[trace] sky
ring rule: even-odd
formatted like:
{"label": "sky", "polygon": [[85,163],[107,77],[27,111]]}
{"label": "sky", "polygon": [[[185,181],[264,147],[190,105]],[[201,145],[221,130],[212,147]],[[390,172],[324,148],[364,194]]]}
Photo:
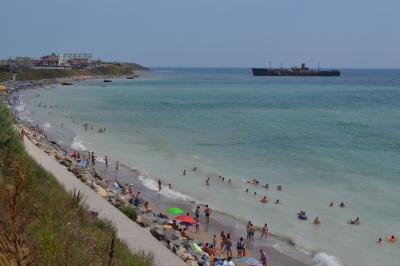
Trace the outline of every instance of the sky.
{"label": "sky", "polygon": [[311,66],[316,66],[319,62],[322,67],[379,68],[400,68],[400,0],[140,0],[0,0],[1,11],[0,38],[0,59],[16,55],[38,57],[51,52],[91,52],[93,56],[104,60],[137,62],[147,66],[210,67],[238,67],[267,66],[271,60],[273,66],[293,66],[304,62]]}

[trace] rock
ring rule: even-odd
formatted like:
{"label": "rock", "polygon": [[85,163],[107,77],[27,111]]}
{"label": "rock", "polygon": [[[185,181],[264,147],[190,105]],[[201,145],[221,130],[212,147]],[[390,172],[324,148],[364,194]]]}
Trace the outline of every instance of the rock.
{"label": "rock", "polygon": [[164,241],[166,239],[163,230],[158,229],[154,228],[152,228],[151,227],[150,232],[156,239],[160,241]]}
{"label": "rock", "polygon": [[143,227],[145,226],[143,222],[143,220],[142,216],[137,216],[136,223]]}
{"label": "rock", "polygon": [[106,198],[108,194],[107,193],[105,189],[104,189],[100,186],[95,186],[94,190],[98,193],[101,197]]}
{"label": "rock", "polygon": [[186,263],[187,265],[192,266],[198,266],[200,265],[196,262],[198,261],[191,260],[187,260]]}

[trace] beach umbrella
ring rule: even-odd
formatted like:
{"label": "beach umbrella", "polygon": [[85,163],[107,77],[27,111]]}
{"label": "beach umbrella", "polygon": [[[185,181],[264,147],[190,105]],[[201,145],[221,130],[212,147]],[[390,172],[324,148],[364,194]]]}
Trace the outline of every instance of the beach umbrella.
{"label": "beach umbrella", "polygon": [[237,263],[242,263],[247,264],[253,266],[263,266],[261,262],[254,258],[250,257],[241,257],[243,258],[235,259],[234,262]]}
{"label": "beach umbrella", "polygon": [[168,213],[175,214],[180,214],[184,212],[183,210],[177,207],[171,207],[166,210]]}
{"label": "beach umbrella", "polygon": [[185,215],[182,215],[178,216],[174,219],[181,221],[181,224],[190,225],[196,224],[196,220],[192,217]]}

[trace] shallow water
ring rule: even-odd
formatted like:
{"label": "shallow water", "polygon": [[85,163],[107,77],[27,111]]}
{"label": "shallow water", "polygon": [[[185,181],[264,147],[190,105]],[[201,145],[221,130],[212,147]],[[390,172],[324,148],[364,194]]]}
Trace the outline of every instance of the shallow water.
{"label": "shallow water", "polygon": [[[343,70],[341,78],[251,77],[249,69],[155,69],[138,80],[115,80],[103,87],[103,81],[90,81],[71,86],[42,91],[39,98],[25,97],[26,107],[34,119],[66,141],[72,142],[75,148],[95,149],[99,154],[106,154],[113,160],[119,160],[130,166],[145,169],[149,177],[160,178],[183,194],[170,196],[193,198],[244,220],[251,219],[260,225],[267,221],[273,233],[291,238],[299,247],[326,252],[315,259],[335,262],[334,255],[347,265],[396,265],[400,257],[398,252],[399,244],[378,246],[374,242],[379,237],[385,238],[391,234],[399,235],[400,149],[400,70]],[[258,177],[262,184],[269,183],[270,190],[246,184],[245,179]],[[301,209],[309,214],[309,222],[298,222],[296,212]],[[348,226],[345,221],[356,216],[361,218],[362,226]],[[272,202],[279,197],[281,205],[258,203],[265,194]],[[218,180],[218,174],[234,180],[232,184],[222,183]],[[86,122],[94,125],[94,130],[85,131],[82,126]],[[321,226],[311,225],[315,216],[320,216]],[[204,183],[207,176],[212,176],[211,186],[207,188]],[[343,200],[347,206],[343,209],[336,207]],[[107,129],[103,134],[97,133],[97,127]],[[276,185],[282,185],[284,191],[276,192]],[[331,201],[335,202],[335,208],[327,208]],[[188,169],[188,175],[182,176],[182,169]],[[194,165],[199,169],[195,172],[190,171]],[[250,193],[243,193],[249,187]],[[256,190],[257,196],[251,195]]]}

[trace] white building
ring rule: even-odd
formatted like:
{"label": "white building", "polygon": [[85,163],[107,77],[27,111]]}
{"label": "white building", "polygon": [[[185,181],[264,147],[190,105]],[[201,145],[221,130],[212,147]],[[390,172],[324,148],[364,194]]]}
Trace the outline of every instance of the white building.
{"label": "white building", "polygon": [[90,53],[60,53],[59,55],[58,53],[59,59],[59,65],[61,65],[71,60],[87,60],[87,63],[91,63],[92,59],[92,54]]}

